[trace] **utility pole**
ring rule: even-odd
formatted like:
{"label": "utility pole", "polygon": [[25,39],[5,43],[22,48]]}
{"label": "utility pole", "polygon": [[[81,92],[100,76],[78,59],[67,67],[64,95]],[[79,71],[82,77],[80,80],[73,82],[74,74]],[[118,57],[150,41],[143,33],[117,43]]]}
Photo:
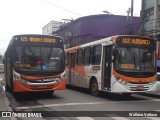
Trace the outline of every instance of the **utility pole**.
{"label": "utility pole", "polygon": [[154,0],[154,19],[155,21],[153,25],[154,25],[153,28],[154,32],[153,30],[153,36],[155,37],[157,34],[157,17],[158,5],[157,7],[158,3],[158,0]]}
{"label": "utility pole", "polygon": [[131,0],[131,11],[130,24],[130,34],[133,34],[133,4],[134,0]]}

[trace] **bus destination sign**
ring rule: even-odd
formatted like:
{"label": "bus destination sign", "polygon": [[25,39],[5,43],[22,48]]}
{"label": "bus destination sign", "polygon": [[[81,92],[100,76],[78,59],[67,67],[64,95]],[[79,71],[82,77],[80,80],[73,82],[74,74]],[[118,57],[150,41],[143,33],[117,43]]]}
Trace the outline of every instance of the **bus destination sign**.
{"label": "bus destination sign", "polygon": [[52,38],[47,38],[43,37],[45,38],[35,37],[20,37],[20,41],[22,42],[26,42],[39,43],[56,43],[56,39]]}
{"label": "bus destination sign", "polygon": [[134,38],[122,38],[122,43],[125,44],[131,44],[144,45],[150,45],[150,43],[151,41],[146,39]]}

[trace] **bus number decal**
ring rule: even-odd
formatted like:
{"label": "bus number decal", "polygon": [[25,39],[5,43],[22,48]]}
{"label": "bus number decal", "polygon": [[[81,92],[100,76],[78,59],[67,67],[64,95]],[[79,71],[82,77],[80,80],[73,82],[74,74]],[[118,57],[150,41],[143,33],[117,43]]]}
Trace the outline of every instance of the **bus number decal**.
{"label": "bus number decal", "polygon": [[21,41],[23,42],[27,42],[28,41],[27,37],[21,37]]}
{"label": "bus number decal", "polygon": [[133,64],[121,64],[121,66],[119,66],[123,69],[134,69],[135,67],[135,65]]}

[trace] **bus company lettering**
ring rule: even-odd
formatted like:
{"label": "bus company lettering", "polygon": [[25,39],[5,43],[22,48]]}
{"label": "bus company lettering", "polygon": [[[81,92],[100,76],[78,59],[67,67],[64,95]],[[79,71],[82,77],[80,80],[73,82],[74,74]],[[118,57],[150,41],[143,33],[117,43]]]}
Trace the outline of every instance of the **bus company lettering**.
{"label": "bus company lettering", "polygon": [[21,41],[24,42],[35,42],[40,43],[38,42],[45,43],[55,43],[57,41],[55,39],[51,38],[41,38],[31,37],[28,39],[25,37],[21,37]]}
{"label": "bus company lettering", "polygon": [[122,43],[127,44],[134,44],[145,45],[149,45],[150,43],[150,41],[149,40],[139,39],[127,38],[123,38],[122,41]]}

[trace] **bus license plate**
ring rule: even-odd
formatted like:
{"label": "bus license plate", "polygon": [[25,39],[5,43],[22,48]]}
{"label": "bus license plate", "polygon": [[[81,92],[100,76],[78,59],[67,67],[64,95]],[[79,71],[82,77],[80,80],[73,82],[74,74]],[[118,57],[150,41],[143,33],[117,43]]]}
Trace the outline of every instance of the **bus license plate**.
{"label": "bus license plate", "polygon": [[143,90],[144,88],[144,86],[138,86],[137,85],[136,90]]}
{"label": "bus license plate", "polygon": [[47,88],[47,86],[38,86],[38,88]]}

